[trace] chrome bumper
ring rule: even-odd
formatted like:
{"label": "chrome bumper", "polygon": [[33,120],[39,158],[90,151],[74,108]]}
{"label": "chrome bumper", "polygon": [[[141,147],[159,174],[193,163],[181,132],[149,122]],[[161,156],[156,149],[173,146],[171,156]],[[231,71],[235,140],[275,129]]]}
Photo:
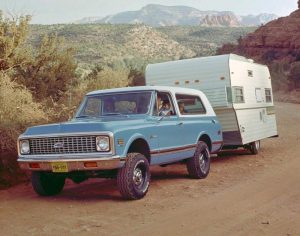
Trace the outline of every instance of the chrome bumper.
{"label": "chrome bumper", "polygon": [[[108,170],[120,168],[124,165],[125,161],[125,157],[115,156],[110,157],[86,158],[56,158],[47,159],[45,158],[33,158],[22,156],[18,158],[18,162],[21,169],[25,170],[38,171],[53,171],[52,164],[57,163],[63,163],[67,165],[67,171],[65,172],[78,171],[101,170]],[[93,163],[93,166],[90,166],[91,163]]]}

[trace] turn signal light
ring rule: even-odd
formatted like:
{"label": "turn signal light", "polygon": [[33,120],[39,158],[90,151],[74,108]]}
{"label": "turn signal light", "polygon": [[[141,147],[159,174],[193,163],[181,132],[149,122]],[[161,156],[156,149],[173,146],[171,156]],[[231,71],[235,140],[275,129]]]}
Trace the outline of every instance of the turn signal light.
{"label": "turn signal light", "polygon": [[30,163],[29,166],[30,168],[35,169],[39,169],[40,167],[39,163]]}
{"label": "turn signal light", "polygon": [[84,167],[89,168],[93,168],[97,167],[97,162],[85,162],[84,165]]}

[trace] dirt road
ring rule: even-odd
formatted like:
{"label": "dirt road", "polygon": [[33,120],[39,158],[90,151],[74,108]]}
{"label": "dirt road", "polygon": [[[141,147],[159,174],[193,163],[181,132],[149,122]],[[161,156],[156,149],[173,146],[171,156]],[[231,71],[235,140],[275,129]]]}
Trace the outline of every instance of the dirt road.
{"label": "dirt road", "polygon": [[263,141],[261,152],[255,156],[249,155],[242,152],[224,155],[214,158],[208,178],[204,180],[197,180],[189,179],[184,165],[175,165],[163,168],[159,167],[152,168],[152,180],[149,192],[144,199],[137,201],[123,201],[120,197],[116,187],[115,180],[90,180],[79,185],[68,182],[62,194],[58,196],[49,198],[38,197],[33,191],[29,184],[20,185],[7,190],[0,191],[0,235],[133,235],[300,235],[300,105],[278,103],[276,109],[280,137]]}

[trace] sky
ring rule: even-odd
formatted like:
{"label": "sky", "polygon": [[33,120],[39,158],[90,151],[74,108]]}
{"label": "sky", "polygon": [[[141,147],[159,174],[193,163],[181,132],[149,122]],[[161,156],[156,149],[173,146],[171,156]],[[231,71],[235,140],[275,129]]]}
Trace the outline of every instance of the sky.
{"label": "sky", "polygon": [[120,0],[0,0],[0,9],[5,12],[8,12],[14,15],[22,15],[26,14],[33,15],[32,24],[45,24],[70,23],[85,17],[90,17],[97,16],[102,17],[124,11],[138,10],[148,4],[158,4],[170,6],[183,5],[192,7],[203,10],[232,11],[239,15],[243,15],[265,13],[273,13],[279,16],[284,16],[288,15],[293,11],[297,9],[297,0],[128,0],[124,1]]}

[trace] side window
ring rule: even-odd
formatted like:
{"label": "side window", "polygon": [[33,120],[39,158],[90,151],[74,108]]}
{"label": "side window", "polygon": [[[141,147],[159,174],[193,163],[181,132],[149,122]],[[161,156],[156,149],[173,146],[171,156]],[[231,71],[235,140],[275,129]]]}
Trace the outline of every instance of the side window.
{"label": "side window", "polygon": [[255,91],[256,100],[258,103],[263,102],[263,98],[261,89],[260,88],[256,88]]}
{"label": "side window", "polygon": [[190,95],[176,94],[176,100],[179,108],[180,114],[190,115],[194,115],[205,114],[206,112],[205,108],[199,96]]}
{"label": "side window", "polygon": [[265,99],[267,103],[271,103],[272,101],[271,89],[267,88],[265,90]]}
{"label": "side window", "polygon": [[245,101],[244,96],[243,87],[233,87],[233,102],[236,103],[244,103]]}
{"label": "side window", "polygon": [[170,94],[165,92],[157,92],[156,97],[156,101],[154,105],[153,114],[154,116],[158,116],[162,115],[162,112],[166,112],[168,116],[176,115],[176,114],[172,100]]}

